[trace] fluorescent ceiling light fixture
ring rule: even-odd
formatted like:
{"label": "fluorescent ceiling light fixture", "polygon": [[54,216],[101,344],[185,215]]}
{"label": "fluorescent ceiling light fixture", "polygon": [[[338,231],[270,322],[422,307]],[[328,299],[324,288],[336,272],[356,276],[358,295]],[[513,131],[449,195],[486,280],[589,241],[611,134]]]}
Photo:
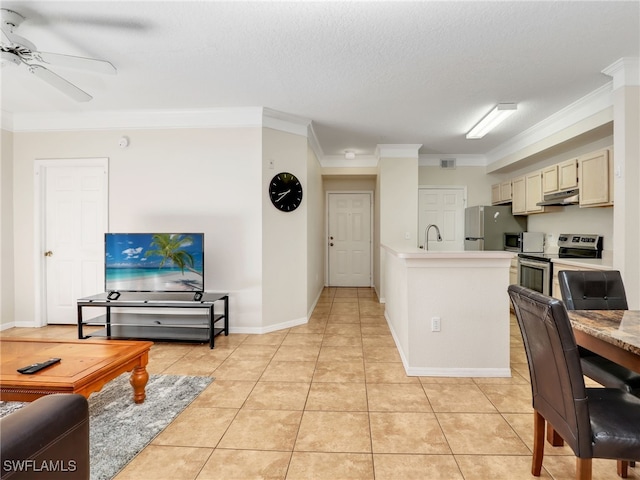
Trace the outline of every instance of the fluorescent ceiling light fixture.
{"label": "fluorescent ceiling light fixture", "polygon": [[469,139],[478,139],[484,136],[508,117],[515,112],[517,108],[517,104],[513,103],[502,103],[498,105],[467,133],[466,138]]}
{"label": "fluorescent ceiling light fixture", "polygon": [[350,160],[352,160],[356,158],[356,156],[355,152],[351,151],[346,151],[345,154],[345,159]]}

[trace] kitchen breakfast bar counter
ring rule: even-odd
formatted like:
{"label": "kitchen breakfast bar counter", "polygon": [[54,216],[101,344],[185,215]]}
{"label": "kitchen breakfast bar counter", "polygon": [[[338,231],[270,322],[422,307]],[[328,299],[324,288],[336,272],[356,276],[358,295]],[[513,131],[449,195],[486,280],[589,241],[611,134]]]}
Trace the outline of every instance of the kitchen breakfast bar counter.
{"label": "kitchen breakfast bar counter", "polygon": [[480,377],[510,377],[510,316],[507,289],[509,282],[509,269],[514,253],[503,251],[426,251],[415,248],[399,248],[383,245],[383,272],[381,300],[385,303],[385,315],[408,375],[417,376]]}

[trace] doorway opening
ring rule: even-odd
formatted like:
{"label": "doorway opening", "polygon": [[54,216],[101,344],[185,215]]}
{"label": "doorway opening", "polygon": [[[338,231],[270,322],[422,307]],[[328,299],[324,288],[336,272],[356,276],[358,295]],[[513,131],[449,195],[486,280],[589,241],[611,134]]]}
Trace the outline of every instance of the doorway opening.
{"label": "doorway opening", "polygon": [[108,228],[108,158],[89,158],[85,159],[65,159],[35,160],[34,167],[35,217],[37,221],[35,235],[35,310],[37,327],[49,324],[76,324],[77,298],[101,292],[104,287],[104,234]]}
{"label": "doorway opening", "polygon": [[329,286],[342,287],[372,287],[372,249],[373,227],[372,222],[373,192],[327,192],[327,277]]}
{"label": "doorway opening", "polygon": [[436,241],[436,233],[434,228],[429,233],[429,250],[442,251],[459,251],[464,250],[464,211],[466,204],[466,186],[426,186],[419,187],[418,206],[418,224],[417,247],[425,248],[425,231],[428,225],[432,224],[437,225],[441,233],[442,241]]}

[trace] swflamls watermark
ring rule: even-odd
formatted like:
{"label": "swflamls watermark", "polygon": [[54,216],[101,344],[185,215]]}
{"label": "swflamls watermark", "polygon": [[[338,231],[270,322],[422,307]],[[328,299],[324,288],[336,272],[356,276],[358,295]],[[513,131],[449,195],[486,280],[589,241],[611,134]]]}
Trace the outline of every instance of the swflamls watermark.
{"label": "swflamls watermark", "polygon": [[42,460],[38,461],[34,460],[3,460],[2,465],[3,472],[75,472],[77,469],[77,462],[74,460]]}

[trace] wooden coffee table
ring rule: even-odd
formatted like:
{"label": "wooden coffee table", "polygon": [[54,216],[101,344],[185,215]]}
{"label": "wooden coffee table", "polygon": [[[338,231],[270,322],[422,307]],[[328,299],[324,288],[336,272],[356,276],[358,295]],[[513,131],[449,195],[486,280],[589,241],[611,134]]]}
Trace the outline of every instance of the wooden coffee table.
{"label": "wooden coffee table", "polygon": [[[57,393],[78,393],[88,398],[91,393],[101,390],[106,383],[125,372],[132,371],[130,382],[133,388],[135,403],[142,403],[145,398],[145,387],[149,377],[146,367],[148,360],[148,354],[153,342],[143,341],[99,340],[71,340],[63,341],[40,339],[15,339],[1,338],[0,343],[0,401],[32,401],[45,395]],[[60,362],[33,374],[28,375],[17,372],[18,368],[45,361],[51,358],[62,358]]]}

